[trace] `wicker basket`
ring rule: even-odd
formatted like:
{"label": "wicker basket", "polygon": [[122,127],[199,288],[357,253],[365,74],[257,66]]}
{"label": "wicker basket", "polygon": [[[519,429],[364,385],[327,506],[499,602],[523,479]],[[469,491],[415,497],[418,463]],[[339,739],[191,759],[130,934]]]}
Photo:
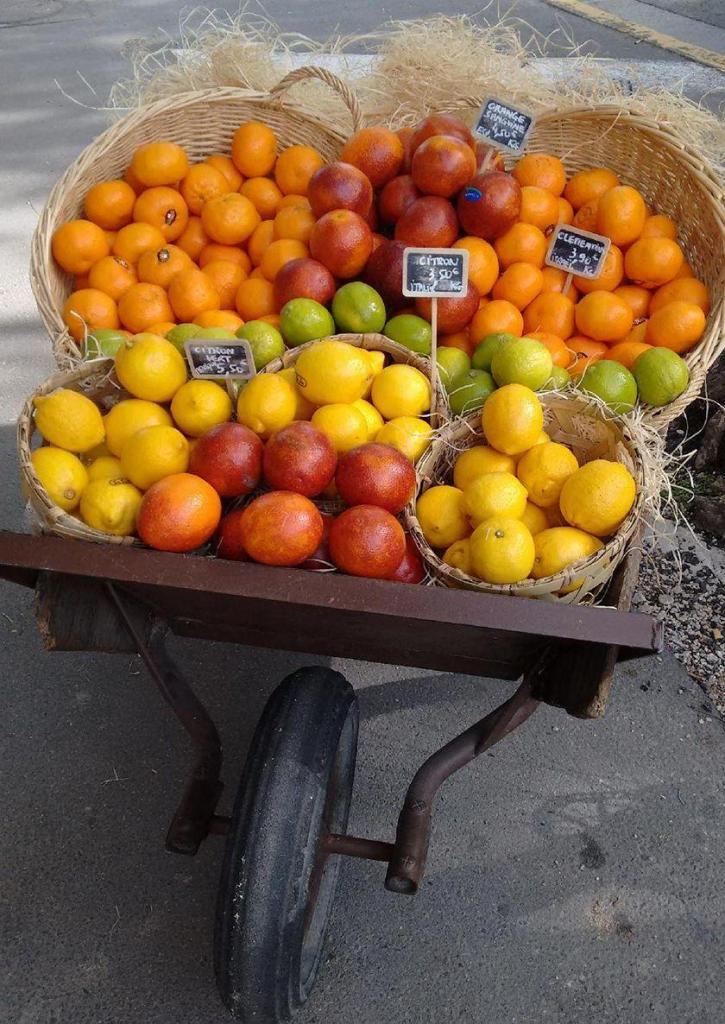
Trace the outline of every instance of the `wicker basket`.
{"label": "wicker basket", "polygon": [[[454,463],[460,452],[477,444],[484,444],[480,414],[454,421],[440,431],[417,465],[419,482],[416,497],[406,511],[406,524],[428,568],[437,579],[447,586],[493,593],[552,600],[573,604],[593,602],[602,592],[625,553],[628,542],[636,528],[642,512],[645,477],[643,462],[628,429],[626,419],[606,417],[598,401],[576,396],[565,397],[551,393],[541,396],[544,413],[544,428],[552,439],[570,446],[581,464],[597,458],[616,460],[626,465],[635,478],[638,494],[634,505],[614,537],[591,557],[556,575],[537,580],[529,579],[510,585],[488,584],[446,564],[425,540],[415,512],[416,499],[432,485],[450,482]],[[560,595],[562,589],[570,586],[575,581],[581,581],[575,590]]]}
{"label": "wicker basket", "polygon": [[246,118],[262,119],[275,131],[282,147],[300,143],[313,145],[329,160],[337,157],[349,129],[347,125],[339,130],[323,123],[306,107],[283,100],[284,93],[294,84],[310,78],[320,79],[339,94],[350,112],[352,129],[356,131],[363,121],[357,101],[348,86],[327,70],[315,67],[304,67],[289,73],[268,94],[233,88],[203,90],[183,94],[142,107],[124,117],[97,138],[86,148],[55,185],[41,215],[32,240],[30,272],[31,284],[42,320],[51,338],[57,364],[63,369],[75,366],[82,357],[81,351],[67,330],[61,316],[63,306],[72,289],[72,276],[62,271],[54,261],[51,249],[52,235],[62,223],[82,215],[83,201],[88,190],[96,183],[121,176],[137,147],[154,139],[170,140],[184,146],[192,162],[216,152],[228,152],[234,131]]}

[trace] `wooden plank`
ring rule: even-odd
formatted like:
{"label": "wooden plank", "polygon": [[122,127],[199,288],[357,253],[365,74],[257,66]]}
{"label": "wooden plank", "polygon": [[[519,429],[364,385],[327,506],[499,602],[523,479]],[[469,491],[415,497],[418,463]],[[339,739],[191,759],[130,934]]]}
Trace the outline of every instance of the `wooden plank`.
{"label": "wooden plank", "polygon": [[[41,637],[47,650],[64,651],[96,651],[122,653],[136,651],[136,646],[108,596],[102,581],[43,571],[39,573],[36,588],[36,616]],[[150,633],[152,617],[147,607],[128,601],[128,611],[141,635],[147,640]]]}

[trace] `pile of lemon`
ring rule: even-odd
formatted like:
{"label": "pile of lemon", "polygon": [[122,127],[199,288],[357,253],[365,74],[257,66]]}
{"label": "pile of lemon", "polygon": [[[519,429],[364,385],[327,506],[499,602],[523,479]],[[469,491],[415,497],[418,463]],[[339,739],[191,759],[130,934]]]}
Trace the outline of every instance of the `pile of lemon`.
{"label": "pile of lemon", "polygon": [[[416,515],[427,544],[441,552],[445,563],[490,584],[514,584],[528,578],[539,579],[561,573],[570,566],[593,555],[620,526],[635,502],[637,490],[633,476],[623,464],[599,458],[580,466],[570,447],[551,440],[544,430],[543,407],[535,392],[519,384],[508,384],[497,390],[487,399],[482,412],[482,426],[486,443],[468,448],[457,457],[453,469],[453,483],[431,486],[417,500]],[[583,582],[578,578],[562,589],[562,593],[575,589]]]}

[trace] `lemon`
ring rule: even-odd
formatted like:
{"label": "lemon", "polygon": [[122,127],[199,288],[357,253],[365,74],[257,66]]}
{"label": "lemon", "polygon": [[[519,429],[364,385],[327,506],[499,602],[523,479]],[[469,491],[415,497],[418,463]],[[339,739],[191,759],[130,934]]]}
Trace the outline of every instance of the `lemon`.
{"label": "lemon", "polygon": [[293,366],[288,368],[278,371],[277,375],[288,382],[293,389],[295,397],[296,405],[294,420],[310,420],[315,408],[301,393],[297,387],[296,380],[296,372]]}
{"label": "lemon", "polygon": [[385,354],[378,350],[366,350],[366,354],[370,365],[371,374],[362,396],[363,399],[368,399],[371,393],[373,380],[383,369],[385,365]]}
{"label": "lemon", "polygon": [[437,485],[431,487],[423,493],[416,503],[416,515],[426,541],[434,548],[447,549],[456,541],[468,537],[471,531],[465,508],[463,491],[448,485]]}
{"label": "lemon", "polygon": [[[550,436],[543,429],[539,434],[532,447],[543,444],[551,440]],[[517,455],[512,456],[515,466],[517,466],[522,457],[532,449],[527,449],[526,451],[515,454]]]}
{"label": "lemon", "polygon": [[319,408],[312,414],[311,424],[327,436],[338,454],[349,451],[367,442],[369,435],[369,426],[365,414],[351,404],[341,403],[332,403]]}
{"label": "lemon", "polygon": [[376,443],[387,444],[395,448],[407,457],[414,464],[422,455],[430,442],[433,430],[429,423],[419,418],[403,416],[393,419],[386,423],[378,432],[375,437]]}
{"label": "lemon", "polygon": [[514,475],[508,472],[493,472],[477,477],[466,487],[464,494],[466,511],[475,527],[485,520],[495,516],[502,516],[517,519],[523,515],[526,506],[527,496],[526,489]]}
{"label": "lemon", "polygon": [[526,526],[534,537],[542,531],[547,529],[550,525],[545,512],[535,504],[527,500],[524,512],[520,518],[522,523]]}
{"label": "lemon", "polygon": [[267,374],[263,373],[251,379],[240,392],[237,401],[237,419],[265,439],[295,420],[297,404],[295,389],[288,380],[277,374]]}
{"label": "lemon", "polygon": [[430,408],[431,394],[429,381],[423,373],[415,367],[404,364],[393,364],[385,368],[374,377],[371,392],[371,401],[386,420],[404,416],[418,417]]}
{"label": "lemon", "polygon": [[[536,580],[559,573],[574,563],[587,558],[603,546],[602,541],[588,533],[571,527],[558,527],[546,529],[534,537],[535,557],[532,575]],[[565,593],[574,589],[581,584],[582,578],[574,581],[561,591]]]}
{"label": "lemon", "polygon": [[115,358],[116,373],[119,381],[128,392],[138,398],[156,402],[169,402],[175,393],[187,379],[186,363],[176,347],[166,339],[150,333],[140,333],[127,340],[119,349]]}
{"label": "lemon", "polygon": [[375,407],[370,403],[363,399],[359,399],[352,403],[352,406],[360,411],[366,420],[368,427],[368,441],[373,441],[377,434],[384,424],[383,418]]}
{"label": "lemon", "polygon": [[513,458],[501,453],[486,445],[476,445],[461,453],[454,464],[453,477],[455,486],[463,490],[476,478],[487,473],[500,472],[515,473],[515,462]]}
{"label": "lemon", "polygon": [[141,490],[146,490],[159,480],[169,475],[187,472],[189,458],[188,443],[185,437],[176,428],[167,426],[150,426],[136,433],[125,442],[121,455],[121,464],[124,477]]}
{"label": "lemon", "polygon": [[126,399],[111,408],[104,418],[104,422],[106,433],[106,443],[111,454],[119,456],[126,440],[135,433],[146,427],[161,425],[172,426],[173,422],[168,412],[159,404],[139,399]]}
{"label": "lemon", "polygon": [[539,399],[532,390],[522,385],[514,383],[505,385],[497,390],[487,399],[482,411],[482,426],[488,443],[497,450],[509,455],[515,455],[533,446],[543,428],[543,411]]}
{"label": "lemon", "polygon": [[491,584],[514,584],[528,577],[534,564],[535,552],[534,540],[530,532],[521,520],[502,516],[496,516],[484,521],[474,531],[470,539],[471,566],[472,574]]}
{"label": "lemon", "polygon": [[448,547],[442,556],[442,561],[448,565],[458,569],[465,574],[470,575],[471,571],[470,544],[470,538],[464,538],[456,541]]}
{"label": "lemon", "polygon": [[49,444],[72,452],[81,453],[89,451],[104,441],[105,433],[102,416],[96,404],[87,397],[69,389],[59,389],[47,396],[39,396],[34,399],[36,425],[43,437]]}
{"label": "lemon", "polygon": [[565,481],[560,497],[560,510],[567,523],[595,536],[603,537],[612,534],[619,526],[633,506],[636,496],[636,484],[629,470],[620,463],[598,459],[583,465]]}
{"label": "lemon", "polygon": [[[107,444],[107,437],[102,443],[83,453],[84,462],[87,464],[102,456],[107,456],[112,454]],[[105,428],[105,417],[103,417]]]}
{"label": "lemon", "polygon": [[321,405],[337,403],[348,404],[364,396],[372,375],[372,367],[368,352],[341,341],[325,340],[312,345],[301,352],[295,365],[297,385],[304,397],[314,405]]}
{"label": "lemon", "polygon": [[175,394],[171,403],[171,414],[178,427],[188,436],[199,437],[214,427],[230,420],[232,413],[232,402],[226,391],[212,380],[192,379],[182,385]]}
{"label": "lemon", "polygon": [[519,459],[517,466],[517,476],[529,493],[529,499],[541,508],[546,508],[557,504],[564,482],[579,468],[577,459],[571,450],[564,445],[556,442],[547,441],[535,445]]}
{"label": "lemon", "polygon": [[77,457],[66,450],[54,447],[42,447],[33,452],[31,459],[34,470],[41,484],[54,504],[66,511],[71,511],[77,507],[80,501],[82,492],[88,483],[89,475],[85,467]]}
{"label": "lemon", "polygon": [[88,467],[88,477],[90,481],[109,479],[118,479],[123,477],[123,472],[120,459],[110,455],[104,455],[93,460]]}
{"label": "lemon", "polygon": [[88,484],[81,498],[80,509],[81,517],[88,526],[106,533],[118,536],[126,536],[134,534],[137,514],[142,498],[141,492],[130,483],[124,480],[96,480]]}

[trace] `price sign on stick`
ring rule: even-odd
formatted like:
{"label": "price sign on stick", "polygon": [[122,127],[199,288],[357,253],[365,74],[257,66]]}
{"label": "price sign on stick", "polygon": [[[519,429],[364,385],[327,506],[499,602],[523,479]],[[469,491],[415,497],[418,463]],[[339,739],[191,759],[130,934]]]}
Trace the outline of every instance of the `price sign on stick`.
{"label": "price sign on stick", "polygon": [[564,224],[559,224],[555,229],[550,239],[548,250],[545,259],[547,265],[562,269],[570,274],[594,279],[599,276],[610,247],[610,238],[592,233]]}
{"label": "price sign on stick", "polygon": [[183,343],[191,375],[197,379],[222,379],[227,381],[227,389],[232,399],[236,399],[235,381],[251,379],[255,374],[254,361],[249,343],[245,340],[234,341],[222,339],[197,339],[191,338]]}
{"label": "price sign on stick", "polygon": [[494,98],[487,98],[481,108],[473,132],[474,136],[510,150],[515,153],[520,153],[524,148],[529,133],[534,123],[534,116],[517,109]]}

